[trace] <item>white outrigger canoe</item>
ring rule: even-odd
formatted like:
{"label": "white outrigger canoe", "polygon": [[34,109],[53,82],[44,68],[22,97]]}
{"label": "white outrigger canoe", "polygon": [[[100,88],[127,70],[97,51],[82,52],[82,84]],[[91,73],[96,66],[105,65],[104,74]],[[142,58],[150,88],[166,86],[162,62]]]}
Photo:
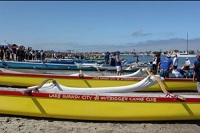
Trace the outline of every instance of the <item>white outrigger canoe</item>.
{"label": "white outrigger canoe", "polygon": [[[149,87],[155,85],[157,83],[158,83],[156,78],[153,76],[147,76],[142,80],[136,83],[129,85],[124,86],[106,87],[98,87],[92,88],[84,87],[86,88],[80,87],[73,87],[65,86],[56,82],[56,80],[51,79],[47,79],[42,82],[39,86],[34,86],[26,88],[29,90],[38,89],[40,90],[38,91],[47,92],[55,92],[53,93],[62,92],[77,92],[82,93],[86,92],[95,93],[122,93],[138,91]],[[52,80],[53,81],[49,83],[45,83],[50,80]],[[165,79],[161,78],[157,75],[155,76],[159,77],[162,81],[163,80]]]}
{"label": "white outrigger canoe", "polygon": [[[106,74],[106,75],[102,72],[100,72],[100,75],[98,71],[96,74],[98,74],[98,76],[114,77],[142,77],[147,76],[147,73],[145,69],[138,69],[137,71],[130,74],[125,74],[117,76],[115,75],[110,75]],[[0,72],[8,73],[27,73],[25,70],[24,72],[21,70],[19,71],[18,69],[18,71],[10,69],[0,68]],[[81,69],[78,73],[70,74],[68,75],[71,76],[85,76],[83,77],[88,76],[93,76],[91,75],[85,74]],[[39,72],[34,72],[37,73]],[[63,71],[63,73],[62,76],[64,73]]]}
{"label": "white outrigger canoe", "polygon": [[[111,76],[105,75],[102,71],[101,75],[98,76],[100,77],[143,77],[147,75],[147,73],[145,69],[141,69],[137,70],[137,71],[130,74],[118,75],[109,75]],[[85,76],[83,77],[88,76],[92,76],[87,74],[86,74],[80,70],[80,72],[78,73],[72,74],[69,76]]]}

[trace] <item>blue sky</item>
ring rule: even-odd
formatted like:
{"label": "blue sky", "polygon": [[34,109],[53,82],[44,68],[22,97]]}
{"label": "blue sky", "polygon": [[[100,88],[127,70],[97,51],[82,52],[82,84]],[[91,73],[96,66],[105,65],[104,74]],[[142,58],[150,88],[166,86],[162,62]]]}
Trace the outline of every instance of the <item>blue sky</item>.
{"label": "blue sky", "polygon": [[118,50],[123,51],[133,51],[134,48],[137,51],[153,51],[160,50],[164,51],[172,49],[186,50],[187,42],[187,34],[188,32],[189,46],[189,50],[200,50],[200,2],[180,1],[124,1],[73,1],[38,1],[14,1],[6,2],[0,1],[0,43],[3,43],[5,39],[9,43],[13,43],[27,47],[29,46],[38,49],[62,51],[68,50],[81,51],[114,51]]}

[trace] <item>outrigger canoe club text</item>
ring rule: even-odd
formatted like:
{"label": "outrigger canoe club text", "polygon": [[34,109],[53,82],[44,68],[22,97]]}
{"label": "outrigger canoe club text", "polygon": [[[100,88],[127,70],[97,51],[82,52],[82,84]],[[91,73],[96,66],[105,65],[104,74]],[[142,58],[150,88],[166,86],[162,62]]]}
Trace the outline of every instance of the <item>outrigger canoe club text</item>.
{"label": "outrigger canoe club text", "polygon": [[132,78],[128,77],[124,78],[116,77],[95,77],[92,79],[101,80],[121,80],[125,81],[126,80],[127,81],[140,80],[140,78]]}
{"label": "outrigger canoe club text", "polygon": [[148,97],[138,97],[122,96],[109,96],[93,95],[84,95],[68,94],[49,94],[49,97],[52,98],[70,99],[77,100],[89,100],[104,101],[139,101],[144,102],[142,101],[151,102],[156,102],[157,100],[156,98]]}

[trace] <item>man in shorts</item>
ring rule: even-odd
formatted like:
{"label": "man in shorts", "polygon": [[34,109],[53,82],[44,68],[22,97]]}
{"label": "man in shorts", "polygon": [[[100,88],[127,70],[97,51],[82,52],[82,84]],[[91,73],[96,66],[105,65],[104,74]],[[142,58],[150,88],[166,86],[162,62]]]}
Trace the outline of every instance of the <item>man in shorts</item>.
{"label": "man in shorts", "polygon": [[[193,81],[194,81],[196,77],[197,79],[197,90],[200,95],[200,62],[195,62],[197,63],[193,63],[195,64],[194,67]],[[198,61],[200,59],[200,55],[198,55],[197,58]]]}
{"label": "man in shorts", "polygon": [[115,61],[115,65],[117,70],[117,75],[121,75],[122,73],[122,66],[120,56],[119,58],[120,52],[118,51],[116,51]]}
{"label": "man in shorts", "polygon": [[169,78],[169,74],[172,69],[172,60],[170,59],[171,57],[171,55],[166,55],[166,56],[164,59],[163,57],[159,64],[160,72],[160,76],[165,78]]}

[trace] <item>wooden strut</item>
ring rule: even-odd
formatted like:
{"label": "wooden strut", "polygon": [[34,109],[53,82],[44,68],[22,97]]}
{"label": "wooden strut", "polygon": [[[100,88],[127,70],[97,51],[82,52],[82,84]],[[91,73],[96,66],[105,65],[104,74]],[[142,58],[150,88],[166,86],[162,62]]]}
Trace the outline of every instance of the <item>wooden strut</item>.
{"label": "wooden strut", "polygon": [[79,77],[83,77],[84,76],[82,70],[79,70]]}
{"label": "wooden strut", "polygon": [[149,70],[147,68],[146,70],[149,76],[153,76],[157,81],[159,85],[160,86],[162,91],[167,95],[181,100],[185,100],[185,98],[181,96],[173,94],[167,91],[164,84],[163,83],[157,76],[151,74]]}
{"label": "wooden strut", "polygon": [[[103,72],[101,72],[97,67],[98,72],[102,73],[100,74],[99,74],[95,77],[104,76],[105,76]],[[84,77],[84,74],[82,70],[80,70],[79,73],[79,77]]]}
{"label": "wooden strut", "polygon": [[[105,75],[102,71],[101,72],[99,67],[98,67],[96,67],[97,71],[101,73],[97,75],[97,77],[100,76],[105,76]],[[107,70],[106,69],[106,71],[107,71]]]}
{"label": "wooden strut", "polygon": [[39,85],[32,88],[27,88],[27,90],[22,91],[22,94],[27,94],[33,91],[34,92],[38,91],[38,89],[42,87],[45,83],[51,80],[52,80],[53,83],[56,84],[56,81],[54,79],[48,78],[46,79],[40,84]]}

